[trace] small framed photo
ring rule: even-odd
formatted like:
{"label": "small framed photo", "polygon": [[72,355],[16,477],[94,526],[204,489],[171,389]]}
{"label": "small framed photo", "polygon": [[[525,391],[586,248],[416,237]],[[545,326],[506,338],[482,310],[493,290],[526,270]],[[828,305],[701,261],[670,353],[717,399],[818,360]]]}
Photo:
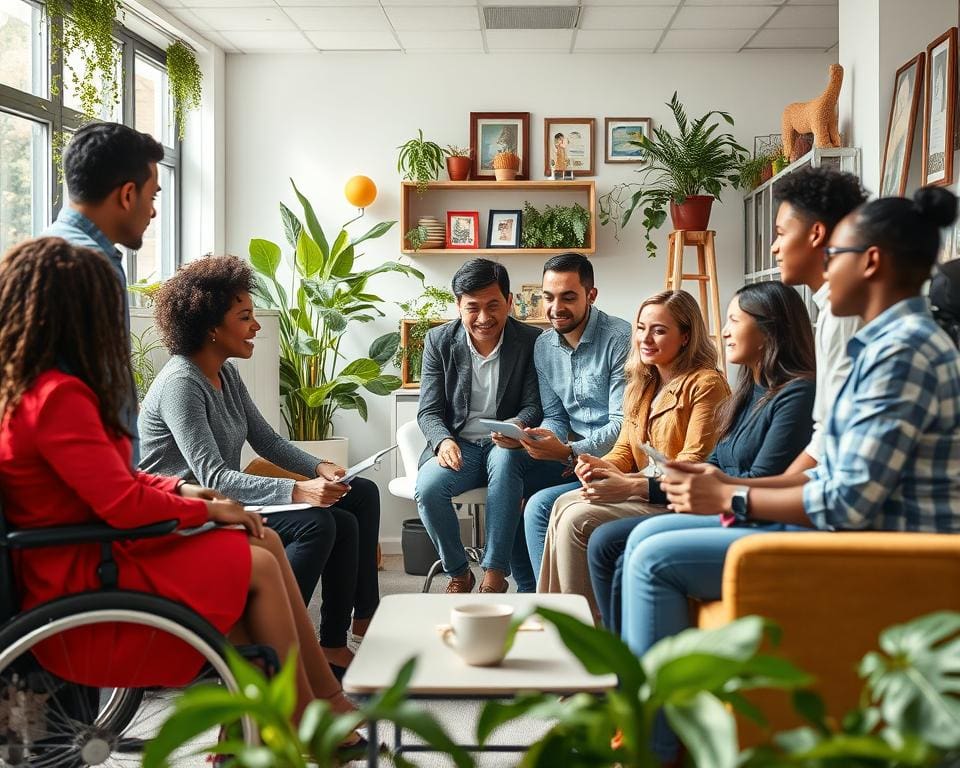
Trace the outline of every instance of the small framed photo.
{"label": "small framed photo", "polygon": [[486,248],[520,248],[522,210],[490,210],[487,233]]}
{"label": "small framed photo", "polygon": [[922,157],[923,185],[947,186],[953,183],[954,117],[956,103],[957,27],[952,27],[928,46],[926,52],[925,90]]}
{"label": "small framed photo", "polygon": [[479,249],[479,213],[475,211],[447,211],[447,224],[446,247],[450,249]]}
{"label": "small framed photo", "polygon": [[515,294],[513,304],[515,317],[521,321],[547,323],[546,311],[543,299],[542,284],[522,284],[520,292]]}
{"label": "small framed photo", "polygon": [[544,176],[556,178],[556,172],[571,172],[575,176],[590,176],[595,174],[594,149],[595,118],[544,118]]}
{"label": "small framed photo", "polygon": [[493,159],[498,153],[508,151],[517,154],[520,160],[520,167],[516,178],[529,178],[529,128],[530,112],[470,112],[470,146],[473,160],[472,179],[494,179]]}
{"label": "small framed photo", "polygon": [[638,144],[636,140],[640,137],[649,138],[652,132],[652,119],[647,117],[606,117],[605,122],[605,163],[622,163],[645,164],[649,161],[646,154]]}
{"label": "small framed photo", "polygon": [[925,54],[921,52],[898,69],[895,76],[892,102],[889,117],[881,174],[880,197],[903,196],[905,192],[912,148],[912,142],[923,81]]}

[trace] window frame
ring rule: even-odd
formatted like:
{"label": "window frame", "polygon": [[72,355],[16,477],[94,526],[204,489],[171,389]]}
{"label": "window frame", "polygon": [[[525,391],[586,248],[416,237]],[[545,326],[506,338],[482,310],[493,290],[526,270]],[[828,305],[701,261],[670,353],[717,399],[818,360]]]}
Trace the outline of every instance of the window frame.
{"label": "window frame", "polygon": [[[46,174],[45,216],[47,223],[55,220],[63,206],[62,184],[53,160],[53,137],[64,131],[73,132],[87,122],[86,116],[63,104],[63,71],[62,56],[54,65],[50,55],[52,40],[62,34],[62,22],[42,17],[41,26],[46,28],[40,48],[45,48],[46,71],[40,74],[46,78],[45,86],[40,89],[46,96],[39,96],[0,83],[0,110],[46,125]],[[122,45],[121,66],[122,97],[120,107],[120,122],[131,127],[136,125],[135,62],[138,55],[166,71],[166,54],[162,49],[130,31],[115,21],[113,36]],[[182,264],[181,208],[182,204],[181,166],[182,154],[181,142],[173,130],[173,144],[167,144],[159,137],[164,149],[164,159],[160,163],[172,172],[174,189],[169,203],[172,207],[172,266],[174,270]],[[124,254],[128,285],[137,282],[135,252],[121,247]],[[159,252],[157,258],[162,277],[164,267],[170,263],[170,255]],[[43,7],[35,0],[18,0],[41,12]],[[51,85],[56,79],[62,84],[57,93],[51,93]]]}

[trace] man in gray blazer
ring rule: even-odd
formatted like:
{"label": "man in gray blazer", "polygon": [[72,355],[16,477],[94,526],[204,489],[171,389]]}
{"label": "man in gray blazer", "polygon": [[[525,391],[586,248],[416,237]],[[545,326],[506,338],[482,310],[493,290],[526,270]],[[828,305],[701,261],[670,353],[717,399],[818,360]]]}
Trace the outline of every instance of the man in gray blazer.
{"label": "man in gray blazer", "polygon": [[499,264],[484,258],[467,261],[452,279],[460,319],[428,331],[424,345],[418,422],[429,444],[421,458],[416,487],[418,511],[442,561],[445,572],[451,577],[447,592],[471,592],[475,583],[460,536],[460,525],[450,499],[470,489],[486,486],[484,577],[480,592],[505,592],[514,543],[524,544],[518,537],[521,501],[524,496],[524,477],[533,463],[517,443],[480,426],[479,419],[510,420],[522,427],[539,425],[542,417],[537,377],[533,359],[534,345],[540,330],[511,318],[512,300],[507,271]]}

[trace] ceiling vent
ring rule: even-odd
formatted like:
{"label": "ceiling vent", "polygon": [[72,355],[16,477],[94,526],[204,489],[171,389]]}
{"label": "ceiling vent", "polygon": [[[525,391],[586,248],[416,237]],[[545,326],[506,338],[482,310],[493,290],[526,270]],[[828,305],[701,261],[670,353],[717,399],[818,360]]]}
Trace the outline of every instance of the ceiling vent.
{"label": "ceiling vent", "polygon": [[483,8],[486,29],[576,29],[581,9],[577,6],[540,5],[542,6],[487,6]]}

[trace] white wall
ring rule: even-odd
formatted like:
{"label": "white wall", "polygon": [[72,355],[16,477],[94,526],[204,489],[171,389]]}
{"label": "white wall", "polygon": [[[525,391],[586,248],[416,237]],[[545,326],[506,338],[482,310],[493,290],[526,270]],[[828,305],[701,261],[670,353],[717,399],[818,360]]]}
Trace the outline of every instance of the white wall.
{"label": "white wall", "polygon": [[[315,206],[324,227],[335,227],[355,214],[341,194],[345,180],[358,172],[371,176],[379,186],[379,198],[352,230],[399,216],[399,176],[396,170],[396,147],[423,129],[426,137],[442,144],[468,145],[470,111],[531,111],[531,172],[543,170],[543,117],[590,116],[597,118],[598,193],[633,177],[630,167],[603,164],[603,116],[651,116],[656,125],[672,120],[665,103],[676,88],[691,117],[714,108],[729,111],[736,120],[735,134],[751,150],[754,135],[778,133],[783,105],[819,95],[826,83],[831,55],[760,54],[716,55],[406,55],[371,53],[275,56],[226,56],[226,249],[244,256],[251,236],[283,242],[277,202],[297,208],[287,177],[292,175]],[[646,259],[639,216],[617,242],[610,227],[600,229],[595,265],[601,308],[630,319],[642,299],[664,287],[665,258]],[[711,225],[716,231],[723,306],[742,281],[743,214],[740,192],[728,190],[722,204],[715,206]],[[369,397],[370,419],[366,426],[353,411],[340,417],[337,432],[351,437],[351,459],[362,458],[388,441],[390,398]],[[430,282],[447,284],[465,254],[413,258]],[[381,484],[384,503],[383,539],[398,537],[400,519],[415,514],[411,504],[400,505],[386,493],[386,477],[374,476]],[[363,354],[373,337],[392,329],[400,313],[391,307],[388,319],[354,331],[346,346],[351,354]],[[542,263],[537,257],[503,257],[514,284],[539,281]],[[398,226],[382,239],[368,244],[366,260],[370,265],[398,257],[401,233]],[[416,294],[415,281],[379,281],[374,290],[395,301]],[[665,247],[667,226],[656,235],[659,245]]]}

